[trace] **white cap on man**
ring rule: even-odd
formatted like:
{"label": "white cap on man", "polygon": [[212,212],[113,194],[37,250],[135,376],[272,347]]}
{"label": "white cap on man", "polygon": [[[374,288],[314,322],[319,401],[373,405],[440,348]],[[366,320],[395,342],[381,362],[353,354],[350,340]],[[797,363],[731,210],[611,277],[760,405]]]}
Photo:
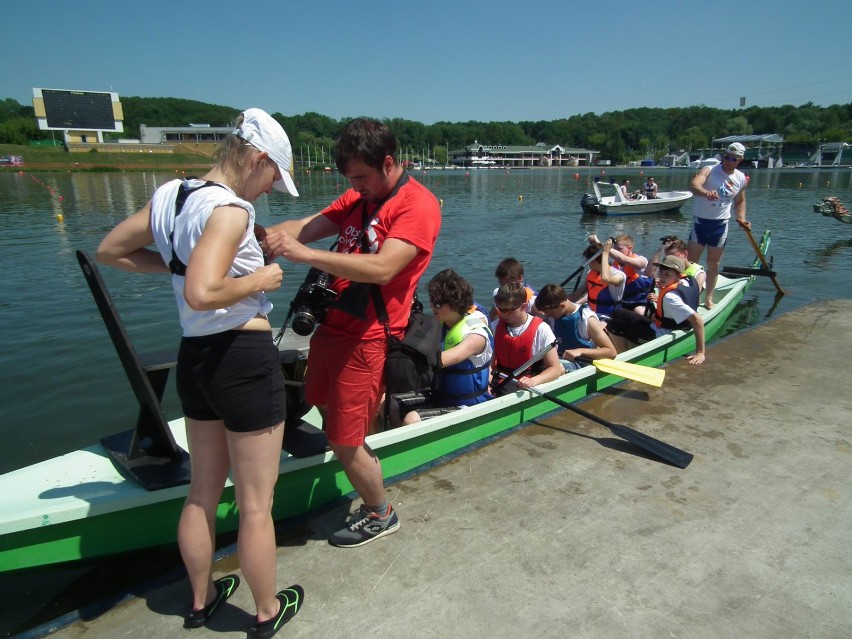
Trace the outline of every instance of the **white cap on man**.
{"label": "white cap on man", "polygon": [[727,153],[740,158],[744,157],[746,149],[742,144],[738,142],[734,142],[726,148],[726,153]]}
{"label": "white cap on man", "polygon": [[292,177],[292,151],[289,139],[282,126],[266,112],[258,108],[245,109],[242,115],[243,120],[240,126],[234,129],[233,133],[259,150],[266,152],[279,169],[282,179],[273,183],[273,188],[279,191],[286,192],[298,197],[298,193]]}

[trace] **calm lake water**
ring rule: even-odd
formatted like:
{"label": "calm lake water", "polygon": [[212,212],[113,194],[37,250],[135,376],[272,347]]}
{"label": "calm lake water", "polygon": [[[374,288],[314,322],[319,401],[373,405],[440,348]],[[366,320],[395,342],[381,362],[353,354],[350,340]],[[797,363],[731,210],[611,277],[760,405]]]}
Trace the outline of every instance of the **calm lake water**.
{"label": "calm lake water", "polygon": [[[135,400],[78,265],[75,250],[93,251],[110,228],[145,204],[155,188],[176,174],[0,173],[0,245],[4,276],[0,281],[0,333],[4,338],[0,361],[0,440],[0,472],[7,472],[96,442],[100,437],[133,427],[136,413]],[[452,267],[472,282],[479,300],[486,304],[495,284],[494,269],[502,258],[513,255],[524,263],[528,282],[535,287],[563,280],[581,264],[588,233],[606,237],[626,231],[635,238],[637,251],[650,257],[665,234],[688,235],[692,203],[675,214],[607,218],[582,215],[579,203],[599,169],[552,169],[504,171],[433,171],[415,174],[443,203],[443,225],[434,258],[423,283],[443,268]],[[852,170],[752,170],[747,212],[756,238],[767,228],[773,230],[771,251],[778,280],[788,294],[777,302],[770,279],[759,277],[730,321],[728,331],[752,325],[815,300],[852,297],[852,284],[845,269],[852,260],[852,227],[813,212],[812,204],[831,194],[852,205]],[[168,277],[132,275],[103,267],[102,273],[138,352],[176,348],[181,334]],[[6,635],[59,615],[70,603],[48,604],[64,584],[80,578],[78,571],[61,575],[25,577],[14,589],[29,596],[17,602],[0,586],[0,634]],[[349,185],[336,173],[301,176],[298,199],[276,193],[257,202],[258,222],[268,224],[317,212]],[[272,324],[281,325],[293,295],[307,269],[285,264],[285,286],[273,294]],[[722,265],[749,266],[755,255],[744,233],[734,225]],[[651,169],[662,190],[686,189],[692,173],[687,170]],[[639,169],[611,169],[603,179],[629,177],[635,186],[644,181]],[[171,376],[164,404],[169,420],[180,416]]]}

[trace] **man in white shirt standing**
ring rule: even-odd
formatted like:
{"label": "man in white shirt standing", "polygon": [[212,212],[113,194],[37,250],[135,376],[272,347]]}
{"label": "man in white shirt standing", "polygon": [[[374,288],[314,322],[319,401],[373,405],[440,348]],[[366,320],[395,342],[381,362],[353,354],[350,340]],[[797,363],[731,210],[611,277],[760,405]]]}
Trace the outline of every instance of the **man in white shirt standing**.
{"label": "man in white shirt standing", "polygon": [[748,182],[746,176],[736,168],[745,155],[745,147],[737,141],[727,147],[719,164],[701,168],[690,182],[690,189],[696,197],[693,206],[693,222],[688,245],[688,258],[690,262],[698,262],[706,245],[707,250],[705,307],[709,309],[714,306],[713,297],[721,259],[727,239],[728,224],[733,206],[738,224],[745,229],[750,229],[751,225],[746,219],[746,206],[745,189]]}

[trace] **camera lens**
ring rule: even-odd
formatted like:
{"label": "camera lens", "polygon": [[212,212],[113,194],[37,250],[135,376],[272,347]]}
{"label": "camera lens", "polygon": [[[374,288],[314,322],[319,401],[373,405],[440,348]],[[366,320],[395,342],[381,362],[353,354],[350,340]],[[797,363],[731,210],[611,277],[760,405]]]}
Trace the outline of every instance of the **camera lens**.
{"label": "camera lens", "polygon": [[301,336],[308,336],[313,332],[316,327],[317,322],[313,315],[308,310],[300,309],[295,315],[292,324],[292,328],[295,333]]}

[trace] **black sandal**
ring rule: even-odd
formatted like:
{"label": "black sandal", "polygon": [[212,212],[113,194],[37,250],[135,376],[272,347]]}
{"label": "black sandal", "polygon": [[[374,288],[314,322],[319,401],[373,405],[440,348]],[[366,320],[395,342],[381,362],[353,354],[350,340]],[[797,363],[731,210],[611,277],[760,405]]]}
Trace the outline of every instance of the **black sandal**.
{"label": "black sandal", "polygon": [[279,612],[272,618],[264,622],[256,624],[252,629],[252,633],[250,636],[254,639],[268,639],[274,636],[280,628],[296,615],[301,608],[304,600],[304,591],[302,587],[294,584],[288,588],[278,592],[276,596],[280,603]]}
{"label": "black sandal", "polygon": [[210,604],[199,610],[191,610],[185,618],[184,625],[185,628],[198,628],[204,626],[222,604],[232,596],[240,584],[240,578],[236,575],[231,574],[214,581],[214,585],[216,590],[216,595],[214,599]]}

